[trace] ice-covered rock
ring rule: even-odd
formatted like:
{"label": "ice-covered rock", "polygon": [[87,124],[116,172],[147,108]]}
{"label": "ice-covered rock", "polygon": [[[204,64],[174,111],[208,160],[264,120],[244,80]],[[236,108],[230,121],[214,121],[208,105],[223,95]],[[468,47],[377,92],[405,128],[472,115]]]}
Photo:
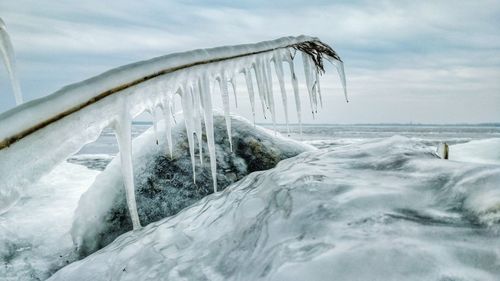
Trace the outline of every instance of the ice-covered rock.
{"label": "ice-covered rock", "polygon": [[[133,157],[137,203],[141,224],[145,225],[176,213],[213,192],[210,162],[207,153],[203,153],[203,159],[200,160],[198,142],[196,146],[196,184],[193,183],[193,176],[189,145],[183,122],[179,122],[179,126],[172,128],[175,148],[172,159],[166,151],[167,145],[160,136],[166,134],[162,127],[156,134],[152,129],[135,139]],[[217,166],[217,178],[219,190],[253,172],[273,168],[278,162],[315,148],[304,144],[277,136],[265,129],[256,126],[241,118],[231,117],[233,151],[231,151],[226,131],[225,118],[217,114],[214,120]],[[116,158],[96,180],[80,200],[71,232],[80,254],[86,256],[110,243],[121,234],[133,229],[126,204],[122,178],[120,174],[119,157]],[[203,151],[207,151],[206,139],[204,135]]]}
{"label": "ice-covered rock", "polygon": [[498,240],[500,216],[500,166],[458,162],[438,159],[431,148],[402,137],[383,139],[303,153],[296,157],[282,161],[274,169],[251,174],[222,192],[210,195],[174,216],[152,223],[140,230],[126,233],[105,248],[60,270],[49,280],[289,280],[497,280],[500,275]]}

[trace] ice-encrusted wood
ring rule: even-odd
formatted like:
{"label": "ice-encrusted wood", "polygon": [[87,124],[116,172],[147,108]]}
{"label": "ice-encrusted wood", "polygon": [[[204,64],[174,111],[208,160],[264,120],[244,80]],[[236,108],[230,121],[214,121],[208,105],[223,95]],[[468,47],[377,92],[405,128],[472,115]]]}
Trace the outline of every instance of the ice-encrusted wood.
{"label": "ice-encrusted wood", "polygon": [[[201,138],[201,119],[203,118],[212,170],[214,190],[217,190],[212,112],[212,89],[217,83],[220,88],[227,125],[227,134],[231,145],[231,126],[229,116],[230,109],[228,83],[234,84],[235,75],[245,73],[253,111],[255,111],[252,74],[256,76],[257,88],[264,114],[268,113],[276,124],[276,113],[275,100],[272,88],[272,62],[280,84],[283,103],[287,112],[286,93],[284,89],[283,70],[280,66],[283,62],[289,62],[296,106],[300,109],[297,81],[293,68],[293,52],[304,49],[306,80],[312,107],[317,109],[318,75],[323,71],[322,58],[332,59],[337,65],[342,65],[341,59],[330,54],[334,51],[316,38],[300,36],[283,38],[254,44],[222,47],[168,55],[118,68],[79,83],[68,86],[47,97],[24,104],[0,115],[0,177],[2,183],[0,189],[0,206],[6,206],[19,196],[20,187],[37,179],[84,145],[96,139],[104,128],[113,124],[116,129],[124,171],[123,176],[130,209],[135,227],[141,226],[135,211],[133,176],[130,160],[130,137],[127,133],[132,119],[144,111],[151,112],[156,122],[160,115],[156,110],[162,110],[168,126],[173,112],[173,95],[180,94],[194,170],[195,136],[199,143]],[[172,143],[167,129],[168,150],[171,155]],[[42,150],[44,155],[37,155]]]}

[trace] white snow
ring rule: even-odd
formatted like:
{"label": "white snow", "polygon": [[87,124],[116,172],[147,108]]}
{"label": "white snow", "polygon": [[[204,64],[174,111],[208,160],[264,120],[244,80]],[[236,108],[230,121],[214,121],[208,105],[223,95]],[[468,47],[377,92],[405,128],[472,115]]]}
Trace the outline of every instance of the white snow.
{"label": "white snow", "polygon": [[82,166],[64,162],[56,167],[53,171],[40,179],[9,212],[0,215],[0,279],[4,281],[33,280],[45,280],[56,270],[75,260],[74,247],[69,231],[73,220],[74,210],[80,197],[95,179],[98,171],[90,170]]}
{"label": "white snow", "polygon": [[15,63],[15,58],[14,49],[11,42],[10,38],[7,32],[5,24],[0,17],[0,54],[8,73],[17,105],[22,104],[23,100],[20,86],[19,81],[17,77],[17,73]]}
{"label": "white snow", "polygon": [[465,143],[461,144],[451,145],[449,149],[449,159],[457,161],[480,163],[489,164],[500,164],[500,138],[490,138],[492,139],[475,140]]}
{"label": "white snow", "polygon": [[252,174],[222,192],[211,195],[175,216],[151,224],[138,231],[126,233],[115,240],[112,244],[81,261],[71,264],[53,275],[50,280],[243,280],[405,280],[498,280],[500,255],[497,245],[500,222],[500,165],[489,165],[443,160],[436,157],[433,148],[403,137],[393,137],[304,153],[279,163],[275,169]]}

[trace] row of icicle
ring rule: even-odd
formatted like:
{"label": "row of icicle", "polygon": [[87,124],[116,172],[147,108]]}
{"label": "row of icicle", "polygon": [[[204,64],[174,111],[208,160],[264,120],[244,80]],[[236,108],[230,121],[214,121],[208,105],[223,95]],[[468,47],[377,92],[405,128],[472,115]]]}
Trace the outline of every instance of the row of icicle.
{"label": "row of icicle", "polygon": [[[228,83],[231,83],[236,102],[236,87],[235,78],[239,73],[244,75],[251,106],[252,115],[255,123],[256,102],[255,91],[258,95],[265,119],[269,113],[274,126],[276,122],[276,106],[272,86],[273,77],[271,64],[274,64],[275,74],[278,80],[284,111],[286,127],[289,132],[289,118],[285,85],[283,62],[288,64],[294,96],[296,110],[300,133],[302,133],[301,105],[299,95],[299,86],[294,67],[293,60],[297,51],[290,48],[284,48],[257,55],[252,55],[253,59],[246,65],[229,70],[224,68],[214,75],[207,71],[194,79],[180,82],[180,86],[169,92],[165,95],[162,101],[146,109],[153,117],[153,124],[156,141],[158,144],[157,127],[158,119],[165,119],[167,149],[172,157],[173,150],[171,121],[174,116],[173,99],[174,94],[180,96],[192,165],[193,181],[196,181],[195,160],[195,136],[199,147],[200,162],[203,163],[202,148],[202,123],[204,123],[213,182],[213,190],[217,193],[216,164],[213,119],[212,92],[212,83],[217,85],[220,89],[225,120],[230,149],[232,150],[230,108]],[[141,228],[136,205],[131,149],[131,121],[132,117],[128,115],[125,104],[124,115],[119,118],[115,125],[115,129],[118,140],[120,150],[122,170],[128,205],[133,223],[134,229]],[[318,107],[323,105],[319,80],[320,70],[309,54],[302,53],[305,79],[311,110],[313,117],[318,111]],[[342,61],[333,61],[338,71],[345,93],[345,82]],[[254,81],[256,81],[257,91],[254,90]],[[157,91],[163,91],[159,85]]]}

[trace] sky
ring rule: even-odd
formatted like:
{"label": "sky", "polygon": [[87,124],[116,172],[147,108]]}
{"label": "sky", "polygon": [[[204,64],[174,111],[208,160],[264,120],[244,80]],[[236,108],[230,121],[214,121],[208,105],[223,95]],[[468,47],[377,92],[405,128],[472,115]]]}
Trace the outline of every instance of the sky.
{"label": "sky", "polygon": [[[292,35],[304,34],[318,37],[335,49],[344,61],[350,102],[344,101],[339,80],[333,67],[327,67],[327,74],[321,78],[324,100],[324,109],[314,121],[304,109],[305,123],[461,123],[500,122],[500,1],[485,0],[465,1],[341,1],[327,0],[228,1],[220,0],[196,1],[167,1],[157,0],[135,1],[76,1],[0,0],[0,16],[6,25],[16,52],[18,73],[25,100],[32,100],[49,94],[68,84],[86,79],[118,66],[170,53],[194,49],[256,42]],[[5,67],[0,64],[0,112],[13,108],[15,104]],[[239,87],[239,108],[233,108],[234,113],[250,117],[249,102],[243,87]],[[308,99],[304,92],[304,82],[301,78],[303,108],[307,108]],[[259,115],[257,121],[265,121]]]}

